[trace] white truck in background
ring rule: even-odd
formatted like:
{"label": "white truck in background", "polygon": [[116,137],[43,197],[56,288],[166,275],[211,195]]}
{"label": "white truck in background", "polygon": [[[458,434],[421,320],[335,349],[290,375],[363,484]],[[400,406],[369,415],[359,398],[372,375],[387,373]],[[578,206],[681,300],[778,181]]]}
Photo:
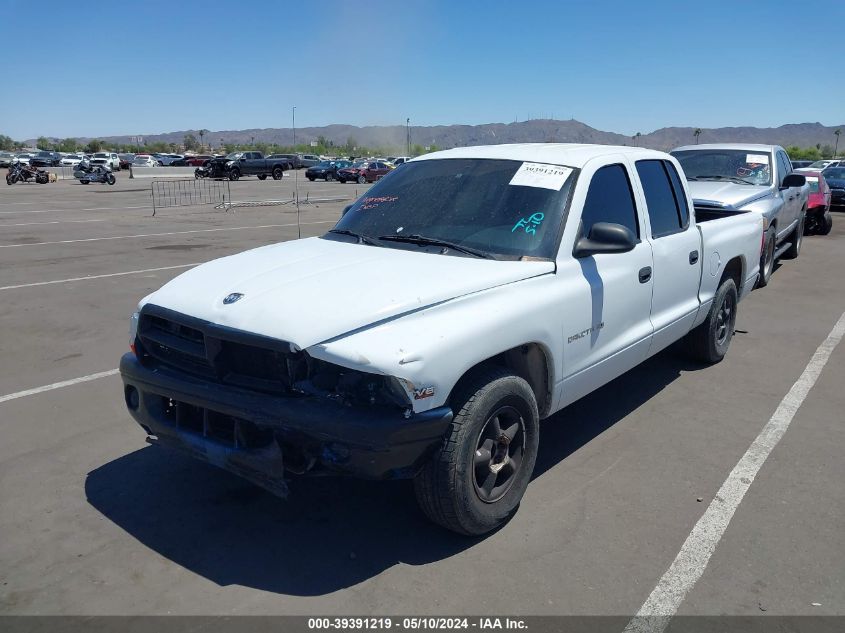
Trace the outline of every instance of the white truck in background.
{"label": "white truck in background", "polygon": [[681,164],[688,180],[690,192],[694,202],[699,208],[724,209],[740,209],[758,213],[763,216],[766,233],[765,243],[761,255],[759,286],[763,287],[769,283],[776,261],[780,258],[793,259],[799,257],[809,196],[809,188],[803,175],[793,172],[792,164],[785,150],[777,145],[743,144],[701,144],[675,148],[671,153]]}
{"label": "white truck in background", "polygon": [[414,159],[379,181],[350,207],[335,227],[322,236],[274,244],[204,264],[184,273],[141,301],[132,321],[131,348],[120,363],[126,406],[153,443],[174,447],[236,473],[283,496],[288,491],[285,474],[339,473],[369,478],[412,478],[420,507],[432,521],[462,534],[483,534],[513,516],[530,480],[538,450],[539,422],[685,337],[694,356],[709,364],[722,360],[731,342],[738,305],[758,279],[763,216],[729,209],[694,208],[679,163],[666,153],[639,148],[584,145],[528,144],[453,149]]}

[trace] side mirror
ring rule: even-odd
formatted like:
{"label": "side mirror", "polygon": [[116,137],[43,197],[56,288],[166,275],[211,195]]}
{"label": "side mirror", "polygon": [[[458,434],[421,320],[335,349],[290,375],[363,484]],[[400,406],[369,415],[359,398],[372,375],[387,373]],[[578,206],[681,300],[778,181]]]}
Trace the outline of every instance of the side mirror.
{"label": "side mirror", "polygon": [[582,237],[577,240],[572,255],[577,258],[582,258],[597,254],[621,253],[631,251],[636,246],[637,238],[629,228],[615,223],[600,222],[593,225],[588,237]]}
{"label": "side mirror", "polygon": [[343,209],[341,217],[345,216],[348,211],[350,210],[353,205],[351,204],[349,205],[348,205]]}
{"label": "side mirror", "polygon": [[793,173],[786,176],[783,180],[781,187],[781,189],[786,189],[794,187],[802,187],[806,182],[805,176],[798,174]]}

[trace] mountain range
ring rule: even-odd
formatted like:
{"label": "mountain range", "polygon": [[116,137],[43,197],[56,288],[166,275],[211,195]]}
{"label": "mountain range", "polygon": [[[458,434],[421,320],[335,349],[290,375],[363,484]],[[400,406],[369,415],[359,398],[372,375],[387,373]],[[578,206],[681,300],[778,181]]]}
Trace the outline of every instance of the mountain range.
{"label": "mountain range", "polygon": [[[558,142],[636,145],[664,150],[695,142],[694,127],[667,127],[635,137],[599,130],[576,120],[534,119],[520,122],[473,125],[425,126],[410,126],[411,143],[426,146],[436,145],[440,149],[461,146],[529,142]],[[785,124],[777,128],[737,127],[701,128],[699,143],[744,142],[806,147],[835,144],[834,130],[845,129],[845,125],[831,127],[816,123]],[[403,154],[406,147],[406,126],[357,126],[341,124],[319,127],[296,128],[296,143],[308,143],[322,137],[339,146],[346,145],[351,139],[353,144],[365,147],[379,147]],[[217,147],[225,143],[244,144],[255,142],[291,146],[294,140],[294,130],[290,128],[264,128],[258,129],[211,131],[205,134],[203,141]],[[192,134],[199,138],[198,130],[184,130],[165,133],[142,135],[147,143],[160,141],[181,144],[185,135]],[[137,142],[132,135],[97,137],[106,142],[126,144]],[[91,138],[77,139],[86,143]],[[841,144],[845,148],[845,138]]]}

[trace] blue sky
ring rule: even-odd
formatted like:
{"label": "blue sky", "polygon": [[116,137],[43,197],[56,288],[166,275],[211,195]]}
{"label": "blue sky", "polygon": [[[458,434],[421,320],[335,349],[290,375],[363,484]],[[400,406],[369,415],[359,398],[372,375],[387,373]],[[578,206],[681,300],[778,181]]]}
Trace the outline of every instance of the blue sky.
{"label": "blue sky", "polygon": [[[544,1],[286,0],[282,1],[144,0],[126,3],[41,0],[0,0],[0,41],[7,52],[6,72],[0,86],[0,133],[17,138],[147,134],[197,128],[216,130],[290,126],[292,105],[297,107],[297,126],[403,124],[409,116],[413,125],[504,123],[531,118],[575,118],[599,129],[629,134],[677,125],[708,127],[816,122],[831,125],[845,124],[845,87],[841,70],[845,2],[802,3],[758,0],[750,2],[615,1],[589,2]],[[10,45],[21,53],[22,66],[12,70],[8,65]],[[818,61],[801,60],[812,53]]]}

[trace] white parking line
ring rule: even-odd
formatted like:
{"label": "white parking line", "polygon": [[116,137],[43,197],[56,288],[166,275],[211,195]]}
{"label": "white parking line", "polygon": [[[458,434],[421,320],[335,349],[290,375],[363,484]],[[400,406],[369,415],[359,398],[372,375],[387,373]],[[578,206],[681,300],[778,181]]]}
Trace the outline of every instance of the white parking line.
{"label": "white parking line", "polygon": [[[0,249],[5,248],[12,248],[36,246],[65,244],[100,241],[138,238],[189,234],[257,229],[288,227],[297,226],[297,223],[287,223],[285,224],[278,224],[251,226],[231,227],[225,227],[210,229],[204,229],[159,233],[104,237],[29,243],[0,245]],[[336,223],[336,220],[326,220],[328,221],[306,222],[302,222],[301,225],[310,225],[332,223]]]}
{"label": "white parking line", "polygon": [[63,212],[93,211],[117,210],[151,208],[150,204],[145,205],[131,206],[109,207],[83,208],[81,209],[70,208],[52,209],[43,209],[27,211],[6,211],[0,212],[3,215],[14,215],[38,213]]}
{"label": "white parking line", "polygon": [[65,220],[41,222],[18,223],[12,224],[0,224],[0,227],[13,227],[34,226],[58,224],[75,223],[87,223],[108,221],[111,218],[102,218],[100,219],[70,220]]}
{"label": "white parking line", "polygon": [[117,374],[119,370],[116,369],[106,371],[97,373],[47,385],[10,394],[2,396],[0,396],[0,404],[20,398],[70,386]]}
{"label": "white parking line", "polygon": [[702,575],[715,549],[726,530],[736,510],[766,459],[784,435],[797,411],[814,385],[834,350],[845,334],[845,313],[843,313],[824,342],[820,345],[800,376],[783,399],[770,419],[728,476],[705,512],[693,528],[676,557],[636,615],[624,629],[624,633],[663,633],[686,596]]}
{"label": "white parking line", "polygon": [[31,287],[65,283],[79,281],[83,281],[136,274],[193,267],[198,265],[203,262],[177,265],[147,269],[122,272],[63,279],[5,286],[0,287],[0,291]]}

